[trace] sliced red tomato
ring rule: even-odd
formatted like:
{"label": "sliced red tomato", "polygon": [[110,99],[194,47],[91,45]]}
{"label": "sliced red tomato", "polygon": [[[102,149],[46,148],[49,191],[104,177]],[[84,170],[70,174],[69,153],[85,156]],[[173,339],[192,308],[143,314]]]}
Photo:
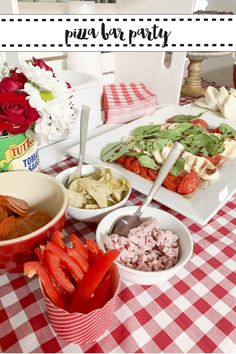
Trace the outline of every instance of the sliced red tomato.
{"label": "sliced red tomato", "polygon": [[69,237],[72,243],[74,248],[78,250],[81,254],[81,256],[82,254],[87,261],[88,261],[89,257],[88,253],[82,241],[74,234],[70,234],[70,236]]}
{"label": "sliced red tomato", "polygon": [[211,162],[214,166],[218,166],[218,164],[219,164],[221,160],[221,156],[219,155],[215,155],[211,157],[209,156],[204,156],[205,158]]}
{"label": "sliced red tomato", "polygon": [[120,252],[118,249],[112,249],[103,254],[89,269],[87,273],[84,276],[84,277],[75,291],[73,295],[71,303],[69,306],[69,311],[74,312],[78,310],[78,306],[83,307],[90,300],[92,295],[98,287],[107,272],[112,265],[116,258],[119,256]]}
{"label": "sliced red tomato", "polygon": [[191,171],[191,172],[184,176],[178,188],[178,193],[183,194],[189,194],[195,191],[197,188],[199,184],[200,180],[199,174],[193,171]]}
{"label": "sliced red tomato", "polygon": [[115,162],[122,165],[124,164],[127,158],[127,156],[123,155],[125,156],[122,156],[117,159],[116,160]]}
{"label": "sliced red tomato", "polygon": [[52,253],[60,258],[60,260],[63,264],[68,270],[74,278],[78,284],[82,280],[83,276],[83,273],[78,265],[66,252],[56,245],[49,241],[48,241],[46,245],[46,250],[48,250],[52,252]]}
{"label": "sliced red tomato", "polygon": [[65,272],[61,267],[61,265],[60,258],[51,252],[47,250],[45,250],[43,257],[43,262],[45,266],[56,282],[60,287],[70,294],[74,293],[75,288],[70,279],[66,276]]}
{"label": "sliced red tomato", "polygon": [[222,134],[221,130],[217,127],[218,128],[214,128],[210,131],[213,133]]}
{"label": "sliced red tomato", "polygon": [[155,180],[158,174],[158,171],[150,168],[148,168],[147,172],[149,177],[150,177],[152,181],[156,181]]}
{"label": "sliced red tomato", "polygon": [[51,239],[51,241],[59,247],[65,250],[66,248],[65,243],[64,245],[63,238],[64,236],[62,232],[58,231],[57,231],[53,233]]}
{"label": "sliced red tomato", "polygon": [[135,157],[127,157],[127,158],[124,164],[124,167],[129,170],[133,172],[133,168],[132,164],[135,160]]}
{"label": "sliced red tomato", "polygon": [[196,125],[206,129],[209,129],[209,127],[208,123],[204,120],[200,118],[195,118],[197,119],[194,119],[190,122],[194,125]]}
{"label": "sliced red tomato", "polygon": [[149,174],[148,173],[148,168],[143,166],[140,166],[140,175],[146,179],[151,180],[151,178]]}
{"label": "sliced red tomato", "polygon": [[62,308],[65,308],[65,304],[64,300],[60,294],[57,291],[53,285],[47,272],[43,266],[38,262],[32,261],[33,262],[28,262],[24,263],[24,274],[30,278],[32,278],[37,273],[44,287],[44,289],[48,296],[55,305]]}
{"label": "sliced red tomato", "polygon": [[163,185],[168,189],[172,191],[177,191],[180,184],[183,178],[183,176],[175,176],[170,173],[169,173],[163,182]]}
{"label": "sliced red tomato", "polygon": [[140,166],[139,162],[137,158],[135,158],[135,159],[132,163],[132,171],[138,174],[140,173]]}

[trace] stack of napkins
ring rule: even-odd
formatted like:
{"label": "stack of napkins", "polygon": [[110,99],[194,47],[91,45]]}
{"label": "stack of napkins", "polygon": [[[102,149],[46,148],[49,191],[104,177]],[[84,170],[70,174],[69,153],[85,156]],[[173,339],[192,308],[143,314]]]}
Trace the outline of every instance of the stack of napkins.
{"label": "stack of napkins", "polygon": [[129,122],[137,118],[147,115],[152,114],[157,108],[157,98],[156,94],[152,93],[143,83],[121,83],[119,84],[113,84],[105,85],[103,91],[103,103],[105,122],[108,123],[120,124]]}
{"label": "stack of napkins", "polygon": [[215,111],[220,111],[223,117],[233,121],[236,121],[236,90],[232,88],[228,91],[225,87],[221,87],[220,89],[216,89],[215,87],[209,86],[206,90],[205,97],[203,97],[194,102],[196,103],[195,104],[201,107],[209,109]]}

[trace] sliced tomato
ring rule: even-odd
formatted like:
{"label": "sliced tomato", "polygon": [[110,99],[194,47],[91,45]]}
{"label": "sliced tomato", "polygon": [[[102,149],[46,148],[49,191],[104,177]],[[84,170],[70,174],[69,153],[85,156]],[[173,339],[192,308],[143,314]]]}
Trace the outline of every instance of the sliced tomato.
{"label": "sliced tomato", "polygon": [[30,278],[32,278],[37,273],[44,287],[44,289],[48,296],[55,305],[62,308],[65,308],[65,302],[61,295],[59,294],[53,285],[47,272],[43,266],[38,262],[32,261],[33,262],[28,262],[24,263],[24,274]]}
{"label": "sliced tomato", "polygon": [[221,130],[217,127],[218,128],[213,128],[211,132],[214,133],[218,134],[222,134]]}
{"label": "sliced tomato", "polygon": [[140,166],[139,162],[137,158],[135,158],[135,159],[132,163],[132,171],[138,174],[140,173]]}
{"label": "sliced tomato", "polygon": [[149,174],[148,173],[148,168],[140,165],[140,175],[146,179],[151,180],[151,178]]}
{"label": "sliced tomato", "polygon": [[152,181],[156,181],[155,180],[158,174],[158,171],[150,168],[148,168],[147,172],[149,177],[150,177]]}
{"label": "sliced tomato", "polygon": [[183,178],[183,176],[175,176],[170,173],[169,173],[163,182],[163,185],[168,189],[172,191],[177,191],[181,182]]}
{"label": "sliced tomato", "polygon": [[218,166],[218,164],[219,164],[221,160],[221,156],[219,155],[215,155],[211,157],[209,156],[204,156],[205,158],[211,162],[214,166]]}
{"label": "sliced tomato", "polygon": [[208,123],[204,120],[200,118],[195,118],[197,119],[194,119],[190,122],[194,125],[196,125],[206,129],[209,129],[209,127]]}
{"label": "sliced tomato", "polygon": [[116,160],[115,162],[122,165],[124,164],[127,158],[127,156],[123,155],[125,156],[121,156],[117,159]]}
{"label": "sliced tomato", "polygon": [[83,273],[78,265],[66,252],[56,245],[49,241],[48,241],[46,245],[46,250],[48,250],[52,252],[52,253],[60,258],[60,260],[63,264],[68,270],[76,281],[78,283],[80,282],[83,277]]}
{"label": "sliced tomato", "polygon": [[129,170],[133,172],[134,172],[133,169],[132,163],[135,161],[135,157],[127,157],[127,158],[124,164],[124,167]]}
{"label": "sliced tomato", "polygon": [[59,247],[65,250],[66,248],[65,243],[64,245],[63,238],[64,236],[62,232],[58,231],[57,231],[53,233],[51,239],[51,241]]}
{"label": "sliced tomato", "polygon": [[58,285],[63,289],[70,294],[74,293],[75,288],[70,279],[66,276],[65,272],[61,267],[61,265],[60,258],[51,252],[47,250],[45,250],[43,257],[43,262],[46,268],[55,280]]}
{"label": "sliced tomato", "polygon": [[178,193],[183,194],[189,194],[195,191],[197,188],[199,184],[200,180],[199,174],[193,171],[191,171],[191,172],[184,176],[178,188]]}

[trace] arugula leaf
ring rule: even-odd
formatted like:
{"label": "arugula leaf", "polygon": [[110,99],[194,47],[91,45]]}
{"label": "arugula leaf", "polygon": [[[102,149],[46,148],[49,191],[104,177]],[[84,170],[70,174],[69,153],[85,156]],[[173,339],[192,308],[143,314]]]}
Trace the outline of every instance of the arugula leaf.
{"label": "arugula leaf", "polygon": [[232,128],[232,127],[227,124],[223,123],[221,123],[218,127],[218,128],[222,133],[227,135],[228,136],[233,136],[236,140],[236,130]]}
{"label": "arugula leaf", "polygon": [[141,166],[149,168],[156,170],[160,169],[159,168],[159,167],[154,160],[154,159],[147,155],[140,155],[138,158],[138,160]]}
{"label": "arugula leaf", "polygon": [[171,169],[170,172],[175,176],[177,176],[181,174],[184,170],[185,160],[182,158],[178,158],[174,165]]}
{"label": "arugula leaf", "polygon": [[172,123],[180,123],[191,122],[192,120],[197,118],[201,116],[204,112],[202,112],[195,116],[193,115],[187,115],[181,114],[183,115],[178,115],[174,116],[171,120]]}

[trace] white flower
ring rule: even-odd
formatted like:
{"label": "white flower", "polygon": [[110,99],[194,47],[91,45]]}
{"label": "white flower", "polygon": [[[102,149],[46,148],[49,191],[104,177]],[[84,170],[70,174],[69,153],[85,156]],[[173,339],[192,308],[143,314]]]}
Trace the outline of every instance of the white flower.
{"label": "white flower", "polygon": [[28,95],[27,99],[29,100],[30,105],[38,111],[41,117],[36,122],[35,127],[35,131],[37,138],[43,146],[51,140],[54,140],[69,135],[75,121],[75,114],[72,102],[73,93],[72,89],[68,89],[66,82],[60,80],[53,76],[53,73],[37,66],[34,66],[30,63],[24,63],[19,67],[19,71],[24,73],[29,81],[24,85],[24,90]]}
{"label": "white flower", "polygon": [[14,68],[9,66],[8,66],[6,62],[5,61],[1,67],[0,74],[0,80],[1,80],[5,77],[9,77],[10,75],[10,71]]}

